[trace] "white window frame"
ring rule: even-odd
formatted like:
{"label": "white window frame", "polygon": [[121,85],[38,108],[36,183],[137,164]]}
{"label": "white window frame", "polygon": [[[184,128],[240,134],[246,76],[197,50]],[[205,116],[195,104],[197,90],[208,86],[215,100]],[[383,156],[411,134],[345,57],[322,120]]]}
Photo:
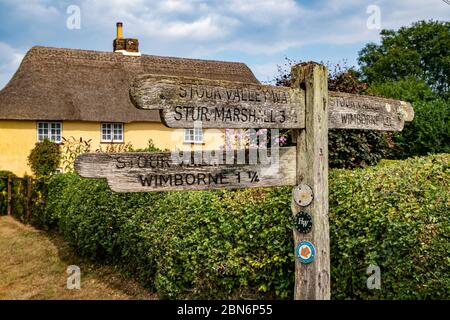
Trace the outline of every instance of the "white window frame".
{"label": "white window frame", "polygon": [[62,143],[62,138],[63,126],[62,122],[54,121],[37,121],[36,127],[37,129],[37,142],[41,142],[46,138],[53,142],[58,143]]}
{"label": "white window frame", "polygon": [[[124,124],[122,123],[108,123],[104,122],[106,123],[101,123],[100,131],[101,137],[101,142],[106,143],[123,143],[124,141]],[[117,136],[121,136],[118,139]]]}
{"label": "white window frame", "polygon": [[202,128],[189,128],[184,130],[184,143],[191,143],[198,144],[202,144],[204,140],[204,133]]}

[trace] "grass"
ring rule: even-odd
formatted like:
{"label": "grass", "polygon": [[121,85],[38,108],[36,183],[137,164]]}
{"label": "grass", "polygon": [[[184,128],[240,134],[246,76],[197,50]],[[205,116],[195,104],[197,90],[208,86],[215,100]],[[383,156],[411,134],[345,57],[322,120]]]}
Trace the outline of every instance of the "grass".
{"label": "grass", "polygon": [[[0,299],[78,299],[82,300],[105,299],[157,299],[157,295],[148,291],[142,287],[138,283],[123,275],[116,268],[109,266],[101,266],[75,255],[65,241],[58,235],[40,231],[30,226],[24,225],[9,216],[0,216]],[[68,276],[66,272],[68,265],[76,265],[80,267],[81,273],[81,289],[68,290],[66,285]]]}

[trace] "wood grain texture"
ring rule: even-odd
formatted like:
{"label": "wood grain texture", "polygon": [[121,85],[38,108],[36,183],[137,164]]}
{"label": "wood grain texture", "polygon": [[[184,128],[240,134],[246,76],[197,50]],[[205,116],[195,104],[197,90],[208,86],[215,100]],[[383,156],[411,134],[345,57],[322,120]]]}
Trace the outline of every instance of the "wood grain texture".
{"label": "wood grain texture", "polygon": [[193,128],[196,121],[201,122],[202,128],[304,128],[304,94],[300,88],[296,89],[257,84],[183,77],[175,77],[151,75],[146,75],[135,79],[130,89],[130,96],[131,100],[137,108],[151,110],[157,109],[161,110],[161,117],[166,126],[173,128]]}
{"label": "wood grain texture", "polygon": [[292,67],[293,86],[304,86],[306,93],[306,116],[305,129],[293,131],[297,145],[297,184],[307,184],[313,190],[313,199],[310,205],[303,208],[298,206],[293,199],[291,204],[292,212],[294,216],[302,209],[310,213],[314,221],[311,232],[307,234],[300,234],[295,228],[293,232],[295,246],[302,240],[310,241],[315,246],[316,254],[314,261],[309,264],[302,264],[296,258],[295,267],[295,278],[294,299],[301,300],[330,300],[330,258],[329,235],[328,206],[328,113],[327,67],[313,63],[306,63]]}
{"label": "wood grain texture", "polygon": [[337,92],[329,92],[329,99],[330,103],[328,117],[328,124],[329,128],[351,129],[379,130],[384,131],[402,131],[405,121],[412,121],[414,116],[414,112],[411,104],[403,101],[370,96],[352,94]]}
{"label": "wood grain texture", "polygon": [[88,153],[78,156],[75,161],[75,170],[80,176],[88,178],[106,178],[111,189],[117,192],[142,192],[192,190],[227,189],[278,186],[295,185],[296,181],[295,176],[296,171],[295,147],[281,148],[272,152],[263,149],[235,151],[228,155],[223,151],[206,151],[181,153],[175,158],[171,152],[149,153]]}

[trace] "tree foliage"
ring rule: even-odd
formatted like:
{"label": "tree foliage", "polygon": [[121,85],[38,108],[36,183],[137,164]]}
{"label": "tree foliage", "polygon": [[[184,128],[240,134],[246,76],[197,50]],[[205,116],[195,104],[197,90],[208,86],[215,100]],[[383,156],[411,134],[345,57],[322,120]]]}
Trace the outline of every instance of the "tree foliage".
{"label": "tree foliage", "polygon": [[359,52],[359,62],[364,79],[369,83],[383,83],[394,80],[399,80],[413,77],[424,81],[435,92],[444,98],[449,98],[450,60],[450,22],[428,21],[420,21],[415,23],[410,27],[403,27],[396,31],[392,30],[381,30],[381,44],[369,43]]}
{"label": "tree foliage", "polygon": [[45,138],[42,142],[38,142],[35,146],[31,151],[28,157],[28,163],[32,171],[37,178],[46,177],[54,173],[60,164],[61,156],[59,145]]}
{"label": "tree foliage", "polygon": [[[363,167],[367,165],[373,165],[377,163],[390,152],[392,147],[391,134],[377,131],[367,130],[354,130],[330,129],[328,137],[329,139],[329,164],[331,168],[348,168]],[[328,79],[328,90],[335,91],[358,94],[363,94],[367,88],[367,84],[359,80],[359,73],[346,65],[345,60],[342,64],[328,65],[329,74]],[[277,86],[291,86],[291,78],[290,69],[297,61],[286,58],[286,60],[283,66],[278,66],[278,76],[274,79]],[[288,141],[291,140],[289,134]]]}
{"label": "tree foliage", "polygon": [[425,155],[429,153],[446,153],[450,152],[450,100],[445,100],[438,97],[424,81],[410,77],[400,80],[390,80],[384,83],[376,83],[370,86],[368,90],[369,94],[408,101],[412,103],[415,114],[413,121],[405,123],[404,130],[393,134],[393,141],[395,146],[389,156],[393,158],[400,159],[418,155]]}

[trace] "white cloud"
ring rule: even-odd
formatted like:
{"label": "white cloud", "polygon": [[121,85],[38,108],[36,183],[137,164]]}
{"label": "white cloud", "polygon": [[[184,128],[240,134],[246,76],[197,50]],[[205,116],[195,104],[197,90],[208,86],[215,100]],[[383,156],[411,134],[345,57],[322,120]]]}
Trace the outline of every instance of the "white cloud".
{"label": "white cloud", "polygon": [[57,8],[53,5],[51,0],[33,0],[23,1],[7,0],[3,0],[5,4],[14,6],[16,13],[22,18],[26,18],[30,20],[35,19],[52,19],[60,15],[60,13]]}
{"label": "white cloud", "polygon": [[194,6],[191,2],[187,1],[175,0],[167,0],[159,3],[159,8],[161,11],[168,12],[191,12],[194,10]]}
{"label": "white cloud", "polygon": [[[83,48],[104,46],[105,50],[111,50],[109,46],[115,33],[115,22],[120,21],[124,22],[124,36],[139,38],[142,53],[202,58],[215,58],[220,55],[236,61],[245,60],[252,66],[260,79],[265,80],[274,69],[276,75],[276,65],[270,66],[272,61],[276,61],[289,52],[300,55],[303,49],[313,45],[330,44],[335,45],[338,51],[343,45],[362,44],[379,39],[379,30],[369,30],[366,25],[368,15],[366,11],[368,5],[378,5],[381,9],[381,28],[397,28],[421,19],[450,20],[450,6],[441,0],[338,0],[318,0],[313,2],[300,0],[123,0],[67,0],[60,2],[54,0],[32,0],[28,1],[0,0],[13,8],[10,19],[15,19],[26,25],[25,32],[34,33],[39,30],[38,36],[48,36],[39,44],[58,42],[56,31],[59,23],[64,26],[65,9],[63,4],[78,4],[81,8],[82,29],[78,33],[80,42],[67,46],[76,48],[82,44]],[[2,75],[13,60],[0,62]],[[258,64],[252,65],[251,61],[254,56],[258,56]],[[37,43],[27,43],[21,47],[30,47]],[[6,42],[7,37],[0,35],[0,41]],[[326,56],[328,53],[318,52],[317,55]],[[77,39],[75,31],[70,39]],[[45,28],[37,29],[45,23],[47,34]]]}
{"label": "white cloud", "polygon": [[220,25],[215,20],[212,16],[206,16],[192,22],[176,22],[170,25],[166,29],[161,30],[163,34],[172,37],[177,37],[201,39],[207,39],[214,36],[223,36],[227,33],[226,29],[222,29]]}
{"label": "white cloud", "polygon": [[296,17],[306,12],[293,0],[249,0],[245,1],[239,0],[228,0],[224,1],[220,9],[230,15],[236,15],[246,21],[251,21],[264,24],[269,24],[275,21],[281,22],[281,19],[287,19]]}
{"label": "white cloud", "polygon": [[277,60],[276,62],[272,61],[267,63],[261,64],[249,64],[249,66],[254,73],[255,75],[261,82],[270,83],[274,80],[274,78],[278,73],[278,67],[277,65],[281,63]]}
{"label": "white cloud", "polygon": [[377,30],[369,30],[366,26],[368,15],[366,11],[367,6],[374,3],[382,7],[382,27],[390,27],[405,19],[399,16],[405,15],[414,21],[419,12],[414,11],[419,8],[423,15],[431,15],[438,10],[429,5],[420,4],[419,0],[399,0],[401,4],[395,4],[391,1],[380,0],[376,1],[347,0],[335,1],[320,1],[310,8],[300,1],[288,0],[214,0],[210,1],[200,0],[183,1],[179,0],[127,0],[93,1],[83,0],[83,11],[88,20],[96,22],[98,28],[105,30],[112,29],[115,21],[123,21],[126,35],[137,37],[141,40],[141,44],[150,43],[160,51],[174,50],[178,53],[191,56],[193,52],[198,53],[204,52],[209,55],[219,52],[231,50],[251,54],[273,55],[303,45],[323,43],[334,44],[351,44],[363,42],[376,41],[379,37]]}
{"label": "white cloud", "polygon": [[0,42],[0,88],[4,87],[10,79],[19,66],[25,54],[19,50],[12,47],[5,43]]}

